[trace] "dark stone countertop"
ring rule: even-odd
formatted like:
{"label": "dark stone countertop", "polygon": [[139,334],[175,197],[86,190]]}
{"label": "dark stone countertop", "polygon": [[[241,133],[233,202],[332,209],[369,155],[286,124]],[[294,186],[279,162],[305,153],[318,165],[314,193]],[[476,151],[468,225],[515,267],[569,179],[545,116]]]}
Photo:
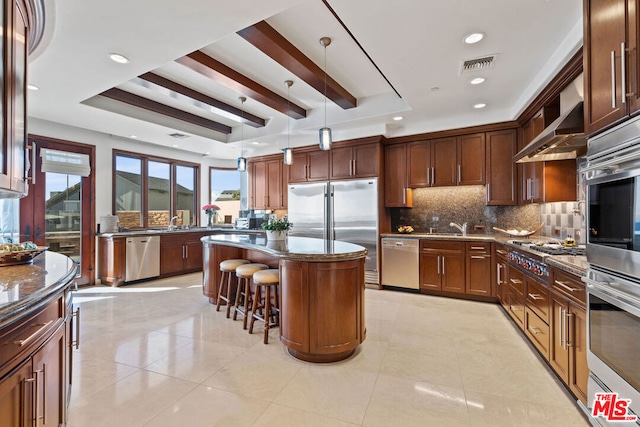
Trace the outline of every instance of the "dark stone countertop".
{"label": "dark stone countertop", "polygon": [[275,257],[291,260],[313,262],[328,262],[357,259],[365,257],[367,253],[366,248],[355,244],[344,242],[312,238],[291,236],[281,241],[268,241],[265,235],[247,234],[218,234],[202,237],[201,241],[206,245],[225,245],[261,251]]}
{"label": "dark stone countertop", "polygon": [[264,235],[265,231],[261,229],[246,230],[238,229],[231,227],[198,227],[182,228],[174,230],[169,230],[165,228],[157,229],[133,230],[105,233],[100,233],[96,236],[109,238],[118,237],[146,236],[153,235],[167,235],[178,234],[197,233],[201,234],[203,233],[214,234],[227,233],[260,234]]}
{"label": "dark stone countertop", "polygon": [[47,251],[33,258],[33,263],[0,267],[0,327],[10,322],[62,290],[71,282],[77,273],[78,267],[71,258],[57,253]]}
{"label": "dark stone countertop", "polygon": [[550,256],[545,259],[545,263],[550,266],[563,270],[567,272],[581,277],[585,275],[586,271],[589,266],[586,256],[560,255]]}

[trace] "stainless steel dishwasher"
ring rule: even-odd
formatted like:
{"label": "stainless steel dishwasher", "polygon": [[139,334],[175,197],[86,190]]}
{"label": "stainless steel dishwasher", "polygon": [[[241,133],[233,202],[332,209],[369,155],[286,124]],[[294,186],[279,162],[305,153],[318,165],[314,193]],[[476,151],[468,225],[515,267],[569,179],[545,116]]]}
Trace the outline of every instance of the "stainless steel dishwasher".
{"label": "stainless steel dishwasher", "polygon": [[382,238],[382,285],[413,289],[419,289],[419,239],[405,238]]}
{"label": "stainless steel dishwasher", "polygon": [[126,240],[126,263],[125,282],[127,282],[160,276],[160,236],[140,236],[138,237],[128,237]]}

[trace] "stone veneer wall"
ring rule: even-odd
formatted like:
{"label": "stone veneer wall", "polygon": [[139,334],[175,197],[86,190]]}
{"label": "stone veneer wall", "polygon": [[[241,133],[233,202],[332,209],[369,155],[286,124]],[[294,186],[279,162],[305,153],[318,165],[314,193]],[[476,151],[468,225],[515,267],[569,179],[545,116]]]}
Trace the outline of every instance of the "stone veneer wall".
{"label": "stone veneer wall", "polygon": [[[413,208],[399,208],[391,209],[392,230],[396,230],[399,225],[410,225],[418,232],[428,233],[430,228],[435,228],[434,232],[447,233],[458,232],[455,228],[448,225],[452,222],[462,223],[467,221],[469,233],[495,233],[492,227],[507,229],[514,228],[531,230],[540,225],[540,206],[536,204],[524,206],[485,206],[486,191],[484,186],[461,186],[459,187],[444,187],[413,189]],[[474,226],[484,227],[484,231],[474,231]]]}

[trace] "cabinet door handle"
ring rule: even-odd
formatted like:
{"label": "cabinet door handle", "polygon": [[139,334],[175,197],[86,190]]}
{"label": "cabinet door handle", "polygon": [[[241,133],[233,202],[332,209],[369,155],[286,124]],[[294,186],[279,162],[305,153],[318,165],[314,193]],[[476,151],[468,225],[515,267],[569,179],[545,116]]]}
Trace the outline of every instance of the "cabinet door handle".
{"label": "cabinet door handle", "polygon": [[427,167],[426,172],[426,181],[427,186],[430,186],[431,184],[431,168],[429,167]]}
{"label": "cabinet door handle", "polygon": [[461,181],[461,165],[459,164],[457,165],[458,177],[458,183],[462,182]]}
{"label": "cabinet door handle", "polygon": [[32,327],[36,326],[40,326],[40,328],[35,332],[23,340],[13,341],[12,344],[22,347],[27,344],[35,338],[53,322],[53,320],[51,320],[45,323],[43,323],[33,324]]}
{"label": "cabinet door handle", "polygon": [[[36,405],[32,405],[31,412],[31,416],[33,424],[36,424]],[[37,374],[36,377],[28,378],[24,379],[25,384],[26,383],[34,383],[34,387],[36,387],[37,381]],[[25,401],[28,401],[27,392],[23,393],[23,397],[25,398]],[[33,401],[35,400],[33,394],[33,389],[32,387],[31,394],[31,400]],[[24,390],[26,391],[27,387],[25,385]],[[29,405],[24,405],[25,409]]]}
{"label": "cabinet door handle", "polygon": [[496,264],[497,274],[497,283],[499,286],[502,282],[501,277],[501,269],[502,265],[499,263]]}
{"label": "cabinet door handle", "polygon": [[562,320],[563,315],[562,311],[562,307],[558,307],[558,321],[559,319],[558,326],[559,346],[563,348],[563,331]]}
{"label": "cabinet door handle", "polygon": [[305,170],[307,170],[306,174],[306,178],[309,179],[311,174],[311,165],[307,165],[306,167],[307,169]]}
{"label": "cabinet door handle", "polygon": [[[25,179],[29,180],[30,179],[33,184],[36,184],[36,174],[37,146],[35,141],[31,141],[31,145],[26,147],[26,148],[31,150],[31,166],[30,164],[31,175],[30,177],[26,176],[25,177]],[[26,175],[26,171],[25,170],[25,175]]]}
{"label": "cabinet door handle", "polygon": [[75,340],[72,340],[70,344],[73,348],[74,345],[76,349],[79,349],[80,335],[80,307],[78,307],[75,311],[71,313],[72,320],[75,316],[74,327],[75,325]]}
{"label": "cabinet door handle", "polygon": [[616,107],[616,96],[615,91],[616,87],[615,80],[615,50],[612,50],[611,53],[611,90],[612,94],[611,92],[612,109]]}
{"label": "cabinet door handle", "polygon": [[577,288],[573,288],[567,285],[563,282],[556,280],[554,280],[554,283],[560,286],[566,290],[570,292],[574,292],[580,290]]}
{"label": "cabinet door handle", "polygon": [[435,172],[434,167],[431,167],[431,184],[429,185],[434,186],[435,184]]}
{"label": "cabinet door handle", "polygon": [[537,334],[541,333],[541,330],[537,328],[533,327],[529,325],[528,328],[533,334]]}
{"label": "cabinet door handle", "polygon": [[621,44],[621,103],[624,104],[626,103],[626,57],[625,59],[626,54],[625,43],[624,40]]}
{"label": "cabinet door handle", "polygon": [[565,335],[566,337],[565,342],[566,348],[573,346],[572,341],[571,343],[570,330],[571,330],[570,325],[570,319],[573,315],[573,314],[567,311],[565,312],[566,316],[565,315],[566,319],[565,328],[566,328]]}
{"label": "cabinet door handle", "polygon": [[446,257],[442,256],[442,274],[444,277],[445,273],[445,258]]}
{"label": "cabinet door handle", "polygon": [[437,274],[439,275],[441,274],[440,269],[440,256],[438,256],[437,259]]}
{"label": "cabinet door handle", "polygon": [[562,332],[563,330],[562,337],[562,346],[565,350],[567,349],[566,344],[566,312],[563,308],[562,310]]}

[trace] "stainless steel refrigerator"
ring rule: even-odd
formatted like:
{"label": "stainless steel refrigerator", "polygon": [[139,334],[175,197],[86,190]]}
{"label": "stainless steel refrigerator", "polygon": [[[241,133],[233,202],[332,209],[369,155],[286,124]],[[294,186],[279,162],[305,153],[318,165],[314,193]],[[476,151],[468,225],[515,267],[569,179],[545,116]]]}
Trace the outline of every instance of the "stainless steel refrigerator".
{"label": "stainless steel refrigerator", "polygon": [[366,282],[371,283],[378,283],[377,261],[378,223],[378,187],[377,178],[360,180],[335,181],[300,184],[289,184],[288,189],[288,217],[293,226],[288,234],[292,236],[312,237],[349,242],[363,246],[368,250],[366,265]]}

